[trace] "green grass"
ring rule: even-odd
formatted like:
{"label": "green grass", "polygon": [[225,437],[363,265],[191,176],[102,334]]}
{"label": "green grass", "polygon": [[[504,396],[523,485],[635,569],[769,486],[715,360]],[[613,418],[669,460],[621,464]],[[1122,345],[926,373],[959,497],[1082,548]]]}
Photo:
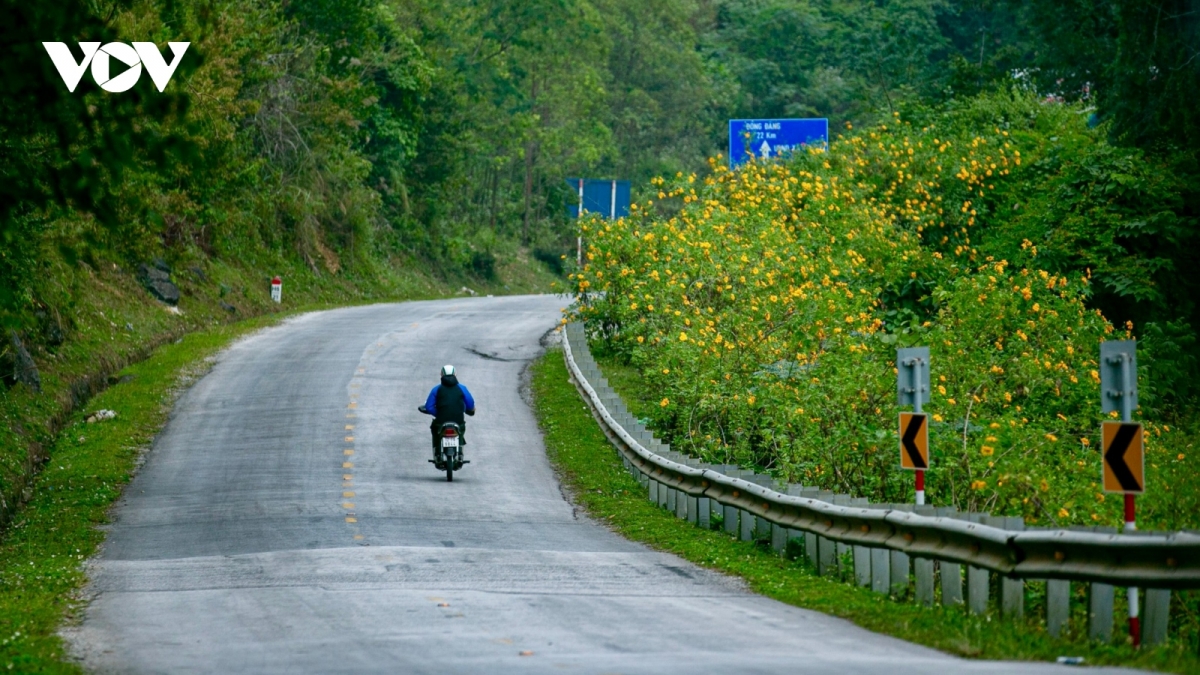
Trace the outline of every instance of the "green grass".
{"label": "green grass", "polygon": [[[1075,633],[1064,641],[1050,638],[1033,610],[1025,621],[1011,621],[995,615],[973,616],[961,608],[925,607],[878,594],[832,578],[817,576],[804,562],[781,558],[764,545],[734,540],[723,533],[701,530],[651,504],[638,484],[626,471],[568,377],[561,351],[553,350],[533,366],[532,386],[536,413],[544,433],[549,456],[574,500],[592,517],[602,521],[627,538],[679,556],[704,567],[743,578],[753,591],[786,603],[844,618],[865,628],[958,655],[977,658],[1052,661],[1059,655],[1084,656],[1087,664],[1116,664],[1175,672],[1200,672],[1194,646],[1175,643],[1137,651],[1127,644],[1089,644]],[[605,372],[613,386],[636,375],[617,370],[611,373],[606,365]]]}
{"label": "green grass", "polygon": [[157,350],[151,357],[118,373],[122,381],[96,396],[84,410],[110,409],[118,412],[115,420],[86,424],[84,411],[73,414],[50,451],[50,461],[35,477],[32,498],[18,514],[0,545],[0,671],[31,673],[79,672],[79,666],[65,658],[63,641],[55,634],[61,623],[73,620],[83,606],[78,594],[86,579],[83,562],[95,553],[105,537],[99,526],[107,522],[109,510],[134,472],[139,459],[165,423],[176,394],[207,370],[209,357],[238,337],[280,320],[278,314],[192,333]]}

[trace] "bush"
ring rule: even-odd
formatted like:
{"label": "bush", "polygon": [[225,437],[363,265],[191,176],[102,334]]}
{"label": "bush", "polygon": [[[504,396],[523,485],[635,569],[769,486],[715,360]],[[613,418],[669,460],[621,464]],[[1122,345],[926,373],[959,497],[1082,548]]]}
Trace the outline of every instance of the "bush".
{"label": "bush", "polygon": [[[1046,524],[1119,522],[1119,504],[1099,491],[1098,343],[1107,337],[1128,338],[1087,303],[1095,296],[1089,274],[1039,269],[1040,254],[1028,240],[1011,247],[1022,266],[980,250],[978,232],[1004,226],[987,196],[1020,177],[1031,153],[1006,130],[994,126],[977,135],[929,127],[918,131],[897,120],[780,163],[750,164],[730,172],[715,158],[711,177],[681,176],[655,182],[658,200],[681,200],[684,208],[672,218],[654,217],[653,198],[617,222],[590,220],[581,225],[590,244],[584,269],[571,276],[580,302],[577,311],[595,337],[642,370],[655,402],[654,423],[676,447],[713,462],[765,467],[785,479],[889,501],[911,501],[912,478],[898,469],[894,349],[901,346],[929,344],[933,361],[931,499],[965,508],[1002,512]],[[1195,467],[1186,454],[1175,451],[1188,440],[1165,425],[1147,422],[1150,458]],[[1167,471],[1148,459],[1148,480],[1158,482]]]}

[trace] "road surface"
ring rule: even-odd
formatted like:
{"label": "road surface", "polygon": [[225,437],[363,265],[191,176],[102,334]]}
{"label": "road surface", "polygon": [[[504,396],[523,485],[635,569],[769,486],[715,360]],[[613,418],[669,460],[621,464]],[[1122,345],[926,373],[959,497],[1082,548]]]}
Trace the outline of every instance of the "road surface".
{"label": "road surface", "polygon": [[[212,371],[180,398],[169,423],[118,506],[103,553],[91,563],[93,599],[81,625],[64,634],[90,671],[125,673],[673,673],[957,673],[1060,672],[1054,666],[963,661],[746,592],[739,583],[618,537],[571,508],[547,461],[535,418],[519,392],[523,370],[542,350],[541,341],[560,316],[561,297],[529,296],[374,305],[303,315],[238,342],[220,356]],[[467,466],[450,483],[426,461],[431,455],[427,418],[415,411],[448,362],[476,397],[479,413],[468,422]]]}

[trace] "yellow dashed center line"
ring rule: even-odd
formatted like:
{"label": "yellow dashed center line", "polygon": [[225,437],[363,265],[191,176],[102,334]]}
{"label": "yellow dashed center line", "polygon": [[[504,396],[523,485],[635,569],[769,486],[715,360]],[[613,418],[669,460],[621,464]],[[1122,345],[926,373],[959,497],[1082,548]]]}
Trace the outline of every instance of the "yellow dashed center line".
{"label": "yellow dashed center line", "polygon": [[342,468],[349,469],[353,468],[353,466],[354,466],[352,462],[343,462],[342,467]]}
{"label": "yellow dashed center line", "polygon": [[352,402],[346,407],[349,409],[355,409],[357,406],[358,405],[354,402]]}
{"label": "yellow dashed center line", "polygon": [[344,429],[347,430],[353,430],[355,427],[355,425],[354,425],[346,424],[348,425],[344,425]]}
{"label": "yellow dashed center line", "polygon": [[344,522],[351,523],[357,523],[357,519],[354,517],[346,517]]}
{"label": "yellow dashed center line", "polygon": [[352,509],[356,506],[353,503],[349,502],[345,502],[341,505],[346,509]]}
{"label": "yellow dashed center line", "polygon": [[355,492],[351,491],[344,491],[343,493],[343,497],[346,498],[351,498],[355,497]]}
{"label": "yellow dashed center line", "polygon": [[346,442],[354,442],[354,436],[346,436],[345,439]]}

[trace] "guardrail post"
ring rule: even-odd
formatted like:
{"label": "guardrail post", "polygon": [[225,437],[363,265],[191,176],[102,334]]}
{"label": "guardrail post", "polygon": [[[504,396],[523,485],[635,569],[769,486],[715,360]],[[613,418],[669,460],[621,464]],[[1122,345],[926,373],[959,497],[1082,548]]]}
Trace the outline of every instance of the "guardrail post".
{"label": "guardrail post", "polygon": [[[916,602],[922,606],[932,607],[935,599],[934,561],[932,559],[915,557],[913,561],[914,586]],[[917,514],[929,517],[935,517],[938,511],[935,507],[927,505],[917,505],[914,510]]]}
{"label": "guardrail post", "polygon": [[890,593],[891,579],[890,551],[887,549],[871,549],[871,568],[872,578],[871,587],[874,592],[885,594]]}
{"label": "guardrail post", "polygon": [[[890,559],[891,593],[900,596],[904,595],[908,592],[910,569],[910,557],[906,554],[899,551],[890,551]],[[914,505],[910,504],[894,504],[892,508],[897,511],[912,512]]]}
{"label": "guardrail post", "polygon": [[[943,606],[963,605],[963,585],[961,565],[957,563],[938,561],[937,565],[940,579],[942,602]],[[962,517],[955,507],[936,507],[936,513],[937,517],[956,518]]]}
{"label": "guardrail post", "polygon": [[[989,570],[968,565],[967,570],[967,603],[969,611],[975,614],[983,614],[987,612],[989,595]],[[982,523],[989,519],[991,514],[969,513],[966,518],[971,522]]]}
{"label": "guardrail post", "polygon": [[1088,633],[1089,639],[1106,643],[1111,642],[1112,636],[1114,617],[1113,613],[1114,589],[1112,585],[1091,582],[1089,592],[1088,621],[1089,619]]}
{"label": "guardrail post", "polygon": [[[854,545],[852,549],[854,568],[855,580],[858,585],[862,587],[870,587],[872,582],[871,569],[871,549],[865,546]],[[850,501],[853,506],[869,508],[869,501],[864,498],[856,498]]]}
{"label": "guardrail post", "polygon": [[729,505],[723,505],[724,531],[736,537],[738,533],[739,519],[739,511],[736,507]]}
{"label": "guardrail post", "polygon": [[836,544],[833,540],[818,536],[817,541],[818,547],[817,564],[817,571],[820,576],[826,576],[837,566],[837,553]]}
{"label": "guardrail post", "polygon": [[772,549],[781,555],[785,555],[788,538],[788,529],[777,524],[771,523],[771,543]]}
{"label": "guardrail post", "polygon": [[[851,546],[841,542],[836,542],[836,556],[839,572],[844,573],[846,564],[845,560],[846,554],[851,552]],[[852,499],[849,495],[835,494],[832,501],[833,505],[847,507],[851,505]]]}
{"label": "guardrail post", "polygon": [[[811,543],[811,548],[814,566],[818,571],[818,573],[823,575],[822,568],[822,556],[827,556],[828,561],[833,561],[836,554],[834,542],[818,535],[813,535],[811,539],[806,536],[806,547]],[[811,493],[805,496],[832,503],[834,495],[831,491],[819,490],[815,494]]]}
{"label": "guardrail post", "polygon": [[[886,594],[890,592],[890,550],[885,548],[872,548],[870,549],[871,590],[877,593]],[[892,504],[876,504],[875,508],[886,510],[891,508]]]}
{"label": "guardrail post", "polygon": [[701,497],[697,499],[696,509],[697,507],[697,516],[696,525],[701,528],[706,530],[711,528],[711,512],[712,508],[709,497]]}
{"label": "guardrail post", "polygon": [[[1001,576],[1001,611],[1003,616],[1017,618],[1024,617],[1024,595],[1025,589],[1023,580]],[[1004,517],[1001,526],[1010,531],[1021,531],[1025,529],[1023,517]]]}
{"label": "guardrail post", "polygon": [[652,479],[648,479],[648,497],[651,502],[658,505],[658,482]]}
{"label": "guardrail post", "polygon": [[1166,640],[1168,629],[1170,591],[1165,589],[1145,589],[1145,598],[1144,615],[1142,625],[1142,644],[1147,646],[1161,643]]}
{"label": "guardrail post", "polygon": [[694,525],[699,525],[699,519],[698,498],[694,496],[688,495],[686,499],[687,520]]}
{"label": "guardrail post", "polygon": [[1054,579],[1047,580],[1046,601],[1046,613],[1047,631],[1051,636],[1056,638],[1060,636],[1063,628],[1069,620],[1070,606],[1070,581]]}
{"label": "guardrail post", "polygon": [[676,511],[678,491],[671,487],[666,487],[666,496],[665,503],[662,505],[669,511],[674,512]]}

